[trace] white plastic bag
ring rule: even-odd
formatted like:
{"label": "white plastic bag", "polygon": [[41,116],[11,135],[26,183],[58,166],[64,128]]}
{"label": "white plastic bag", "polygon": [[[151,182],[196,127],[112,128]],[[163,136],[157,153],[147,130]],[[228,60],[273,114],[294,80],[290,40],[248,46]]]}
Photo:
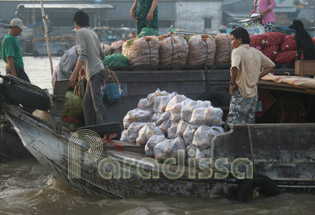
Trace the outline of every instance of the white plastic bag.
{"label": "white plastic bag", "polygon": [[183,134],[189,124],[189,123],[184,120],[180,120],[177,127],[177,131],[176,132],[177,136],[183,137]]}
{"label": "white plastic bag", "polygon": [[196,153],[196,157],[195,157],[199,167],[207,168],[210,167],[210,162],[211,152],[210,148],[208,148],[201,150],[197,148]]}
{"label": "white plastic bag", "polygon": [[137,106],[138,109],[147,110],[151,111],[152,113],[153,111],[153,102],[151,102],[146,98],[142,98],[144,99],[140,99]]}
{"label": "white plastic bag", "polygon": [[169,102],[176,94],[177,93],[173,93],[166,96],[163,96],[160,101],[158,109],[159,112],[164,112]]}
{"label": "white plastic bag", "polygon": [[178,123],[172,123],[168,130],[167,131],[167,135],[169,139],[174,139],[178,136],[176,135]]}
{"label": "white plastic bag", "polygon": [[131,123],[136,122],[150,122],[152,117],[152,113],[150,111],[139,109],[137,108],[132,110],[127,113],[123,120],[123,123],[124,129],[128,129]]}
{"label": "white plastic bag", "polygon": [[120,140],[123,141],[129,141],[127,135],[127,130],[123,130],[121,134]]}
{"label": "white plastic bag", "polygon": [[171,121],[177,123],[178,123],[181,118],[181,112],[183,105],[180,103],[178,103],[172,107],[169,111],[171,115]]}
{"label": "white plastic bag", "polygon": [[166,107],[165,111],[169,111],[169,110],[173,109],[173,108],[176,104],[181,103],[185,100],[187,99],[187,97],[183,95],[177,95],[173,97],[168,103]]}
{"label": "white plastic bag", "polygon": [[149,138],[145,146],[145,154],[150,157],[154,157],[154,148],[157,144],[166,140],[166,138],[163,133],[163,135],[154,135]]}
{"label": "white plastic bag", "polygon": [[127,132],[127,137],[129,141],[129,142],[134,143],[135,143],[139,133],[139,130],[144,126],[150,123],[138,122],[134,122],[128,127]]}
{"label": "white plastic bag", "polygon": [[168,139],[164,141],[157,144],[154,149],[154,154],[157,161],[162,162],[169,158],[177,158],[178,152],[178,150],[182,150],[185,151],[185,146],[182,139],[179,137],[175,138],[177,139],[171,140]]}
{"label": "white plastic bag", "polygon": [[216,135],[224,132],[223,128],[216,126],[211,127],[203,125],[204,126],[200,126],[195,133],[192,144],[196,145],[198,149],[202,150],[210,147],[211,143],[211,142]]}
{"label": "white plastic bag", "polygon": [[167,133],[167,132],[171,125],[171,120],[169,119],[167,120],[165,120],[159,127],[166,135]]}
{"label": "white plastic bag", "polygon": [[188,145],[192,143],[194,136],[195,133],[198,127],[195,125],[188,125],[183,134],[183,138],[186,145]]}
{"label": "white plastic bag", "polygon": [[191,118],[193,110],[197,108],[198,106],[198,105],[197,101],[190,100],[192,101],[188,101],[182,108],[181,115],[181,119],[185,120],[185,121],[189,122]]}
{"label": "white plastic bag", "polygon": [[152,124],[148,124],[142,127],[139,131],[138,137],[137,137],[136,142],[139,146],[140,145],[144,146],[147,142],[150,137],[154,135],[164,135],[163,131],[153,123]]}
{"label": "white plastic bag", "polygon": [[160,118],[156,121],[156,125],[160,126],[162,123],[168,120],[170,120],[170,118],[171,114],[168,112],[163,112],[165,113],[160,114]]}

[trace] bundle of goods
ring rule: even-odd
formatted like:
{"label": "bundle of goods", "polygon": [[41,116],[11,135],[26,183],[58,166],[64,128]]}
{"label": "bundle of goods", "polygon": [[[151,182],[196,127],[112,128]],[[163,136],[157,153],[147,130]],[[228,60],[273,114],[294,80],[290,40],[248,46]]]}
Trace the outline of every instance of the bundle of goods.
{"label": "bundle of goods", "polygon": [[127,57],[129,61],[129,65],[133,66],[140,65],[152,65],[156,66],[159,65],[159,53],[160,43],[158,37],[154,36],[145,36],[147,37],[143,37],[126,41],[123,45],[123,47],[122,54]]}
{"label": "bundle of goods", "polygon": [[208,35],[195,35],[191,37],[190,37],[188,41],[189,49],[189,53],[187,65],[205,65],[209,66],[214,64],[214,59],[216,51],[216,44],[215,39]]}
{"label": "bundle of goods", "polygon": [[160,65],[186,65],[189,49],[186,39],[182,37],[178,36],[172,36],[170,37],[164,38],[160,38]]}
{"label": "bundle of goods", "polygon": [[250,35],[250,46],[255,48],[259,50],[261,50],[264,46],[265,42],[265,38],[264,34],[260,35]]}
{"label": "bundle of goods", "polygon": [[293,35],[287,35],[284,39],[282,43],[280,45],[280,49],[281,51],[296,50],[296,45],[294,37],[296,36]]}
{"label": "bundle of goods", "polygon": [[159,36],[159,32],[156,30],[152,28],[150,28],[144,27],[141,31],[137,36],[139,38],[145,36]]}
{"label": "bundle of goods", "polygon": [[219,34],[215,36],[216,48],[215,60],[214,63],[217,64],[229,64],[231,59],[230,58],[232,50],[230,34]]}
{"label": "bundle of goods", "polygon": [[112,53],[111,46],[107,44],[101,44],[101,46],[105,54],[105,56],[110,55]]}
{"label": "bundle of goods", "polygon": [[128,59],[126,57],[119,53],[115,53],[117,54],[108,55],[104,58],[103,63],[104,65],[109,67],[118,66],[128,66]]}
{"label": "bundle of goods", "polygon": [[116,41],[111,44],[111,53],[114,54],[118,53],[122,53],[122,48],[124,41],[125,40],[118,40],[120,41]]}
{"label": "bundle of goods", "polygon": [[187,154],[190,149],[196,149],[193,158],[198,160],[205,157],[210,159],[210,145],[215,136],[225,131],[221,128],[223,112],[220,108],[212,107],[210,101],[195,101],[176,93],[169,93],[165,91],[156,90],[155,92],[140,100],[136,109],[129,111],[123,120],[124,130],[121,136],[122,141],[136,142],[139,145],[145,146],[145,154],[150,157],[155,157],[155,159],[161,162],[168,158],[177,158],[178,150],[186,150],[186,156],[192,156],[192,153]]}
{"label": "bundle of goods", "polygon": [[273,45],[273,46],[264,47],[262,50],[263,54],[267,56],[267,57],[273,61],[275,61],[276,55],[277,57],[278,51],[279,49],[277,45]]}
{"label": "bundle of goods", "polygon": [[285,34],[278,32],[268,32],[263,34],[265,38],[265,46],[279,46],[282,42],[286,36]]}
{"label": "bundle of goods", "polygon": [[278,64],[285,64],[294,62],[297,56],[297,51],[295,50],[290,50],[286,51],[278,52],[277,56],[275,58],[274,62]]}
{"label": "bundle of goods", "polygon": [[83,118],[83,101],[81,97],[77,96],[74,92],[70,91],[69,90],[66,94],[66,99],[64,105],[64,111],[62,121],[64,126],[68,127],[70,131],[76,131],[79,126],[80,128],[83,124],[82,120]]}

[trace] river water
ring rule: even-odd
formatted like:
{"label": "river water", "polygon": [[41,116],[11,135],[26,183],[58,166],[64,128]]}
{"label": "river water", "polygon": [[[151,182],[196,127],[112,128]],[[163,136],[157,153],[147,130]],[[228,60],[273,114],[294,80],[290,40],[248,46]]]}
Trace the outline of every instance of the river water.
{"label": "river water", "polygon": [[[89,214],[104,214],[108,215],[112,214],[127,215],[145,215],[149,214],[164,215],[183,214],[190,215],[194,214],[198,215],[211,214],[225,215],[252,214],[263,214],[288,215],[292,214],[305,215],[315,215],[315,195],[311,194],[282,194],[276,197],[265,199],[260,199],[256,201],[244,204],[234,200],[220,199],[213,199],[215,200],[178,197],[154,196],[146,198],[132,199],[115,199],[99,196],[93,196],[77,191],[65,186],[57,180],[33,158],[30,159],[0,163],[0,215],[24,215],[43,214],[47,215],[64,214],[84,215]],[[41,87],[51,90],[50,77],[50,70],[48,58],[44,58],[24,57],[25,69],[30,78],[31,82]],[[4,63],[1,59],[0,64],[0,72],[4,75]],[[60,58],[53,58],[54,67],[56,66]]]}

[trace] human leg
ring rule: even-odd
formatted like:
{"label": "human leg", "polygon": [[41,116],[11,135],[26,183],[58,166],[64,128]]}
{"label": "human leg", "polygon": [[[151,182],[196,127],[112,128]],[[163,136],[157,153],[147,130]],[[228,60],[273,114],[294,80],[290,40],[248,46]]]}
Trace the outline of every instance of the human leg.
{"label": "human leg", "polygon": [[91,90],[91,82],[89,81],[87,81],[86,90],[85,89],[84,100],[83,109],[85,125],[92,125],[96,124],[96,116],[92,101]]}

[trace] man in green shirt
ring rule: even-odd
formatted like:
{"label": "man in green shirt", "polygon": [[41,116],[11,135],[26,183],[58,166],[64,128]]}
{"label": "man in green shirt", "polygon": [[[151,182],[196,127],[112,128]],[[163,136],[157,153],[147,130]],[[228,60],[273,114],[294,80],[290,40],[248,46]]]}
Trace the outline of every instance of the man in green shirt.
{"label": "man in green shirt", "polygon": [[26,30],[27,29],[23,24],[22,20],[18,18],[15,18],[11,20],[10,25],[10,29],[8,34],[6,34],[2,42],[1,54],[3,59],[6,63],[6,74],[10,74],[17,77],[22,79],[28,82],[30,82],[30,81],[27,75],[24,70],[24,65],[22,57],[20,45],[18,40],[17,37],[21,34],[22,30]]}

